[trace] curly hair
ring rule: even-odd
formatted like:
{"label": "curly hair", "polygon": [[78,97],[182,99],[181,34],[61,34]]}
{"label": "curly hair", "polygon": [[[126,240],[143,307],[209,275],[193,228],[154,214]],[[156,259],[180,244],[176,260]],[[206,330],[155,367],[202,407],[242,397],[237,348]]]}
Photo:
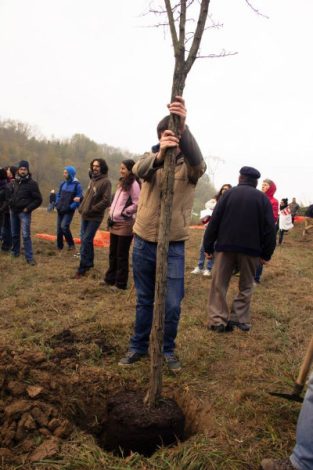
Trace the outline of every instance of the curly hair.
{"label": "curly hair", "polygon": [[99,162],[100,168],[101,175],[102,174],[107,175],[109,170],[108,166],[105,160],[101,158],[95,158],[91,161],[90,165],[90,169],[92,172],[93,168],[93,165],[95,161]]}

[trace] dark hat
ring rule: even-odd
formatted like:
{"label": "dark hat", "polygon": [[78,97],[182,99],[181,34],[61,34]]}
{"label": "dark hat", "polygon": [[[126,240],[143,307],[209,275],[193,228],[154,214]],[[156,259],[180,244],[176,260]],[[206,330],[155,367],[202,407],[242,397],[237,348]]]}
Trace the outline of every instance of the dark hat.
{"label": "dark hat", "polygon": [[22,168],[27,168],[28,171],[29,169],[29,162],[25,160],[21,160],[18,165],[18,169],[24,167]]}
{"label": "dark hat", "polygon": [[245,166],[241,168],[239,174],[240,172],[240,175],[256,179],[260,178],[261,175],[259,171],[253,167]]}

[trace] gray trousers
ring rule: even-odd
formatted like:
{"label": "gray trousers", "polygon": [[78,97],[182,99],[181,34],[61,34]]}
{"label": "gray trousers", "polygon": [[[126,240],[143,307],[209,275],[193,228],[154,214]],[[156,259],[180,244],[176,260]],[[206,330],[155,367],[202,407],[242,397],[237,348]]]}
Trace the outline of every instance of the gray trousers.
{"label": "gray trousers", "polygon": [[[215,252],[215,261],[212,274],[212,279],[208,302],[208,326],[223,324],[225,327],[229,319],[237,322],[244,323],[250,326],[250,305],[256,268],[259,263],[259,257],[249,256],[241,253],[229,252]],[[239,291],[234,300],[232,305],[230,315],[226,299],[227,292],[234,267],[239,267],[240,272],[239,283]]]}

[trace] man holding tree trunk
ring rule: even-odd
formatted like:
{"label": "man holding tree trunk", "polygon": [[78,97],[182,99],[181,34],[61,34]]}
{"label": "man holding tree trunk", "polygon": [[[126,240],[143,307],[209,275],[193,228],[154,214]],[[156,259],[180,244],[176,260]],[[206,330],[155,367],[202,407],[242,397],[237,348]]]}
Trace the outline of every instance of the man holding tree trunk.
{"label": "man holding tree trunk", "polygon": [[179,116],[180,123],[178,136],[168,129],[169,123],[169,115],[161,120],[157,127],[159,144],[153,148],[151,153],[147,153],[133,166],[133,173],[143,180],[136,220],[133,230],[134,234],[133,263],[134,280],[137,294],[135,329],[134,334],[131,339],[128,353],[119,362],[119,366],[129,366],[148,354],[149,339],[152,323],[155,291],[156,259],[161,204],[164,158],[167,148],[177,148],[174,189],[168,258],[167,291],[165,306],[165,323],[163,352],[165,361],[171,371],[177,371],[181,369],[180,362],[174,354],[175,344],[182,301],[184,294],[184,243],[187,239],[195,188],[198,180],[205,171],[206,166],[197,143],[185,123],[186,119],[186,110],[184,101],[182,97],[178,96],[168,107],[170,113]]}

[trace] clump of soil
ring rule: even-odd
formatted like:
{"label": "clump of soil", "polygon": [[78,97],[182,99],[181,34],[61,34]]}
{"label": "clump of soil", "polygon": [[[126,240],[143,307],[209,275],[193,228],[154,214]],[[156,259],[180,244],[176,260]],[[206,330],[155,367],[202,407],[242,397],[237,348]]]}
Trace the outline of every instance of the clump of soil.
{"label": "clump of soil", "polygon": [[184,430],[185,418],[181,410],[175,401],[167,398],[161,400],[157,407],[149,408],[143,404],[144,397],[142,393],[131,391],[123,391],[110,398],[107,404],[107,420],[105,424],[103,433],[99,437],[99,443],[105,450],[112,451],[118,455],[126,456],[133,452],[137,452],[148,457],[152,455],[160,446],[168,446],[173,444],[177,444],[177,440],[184,440]]}

